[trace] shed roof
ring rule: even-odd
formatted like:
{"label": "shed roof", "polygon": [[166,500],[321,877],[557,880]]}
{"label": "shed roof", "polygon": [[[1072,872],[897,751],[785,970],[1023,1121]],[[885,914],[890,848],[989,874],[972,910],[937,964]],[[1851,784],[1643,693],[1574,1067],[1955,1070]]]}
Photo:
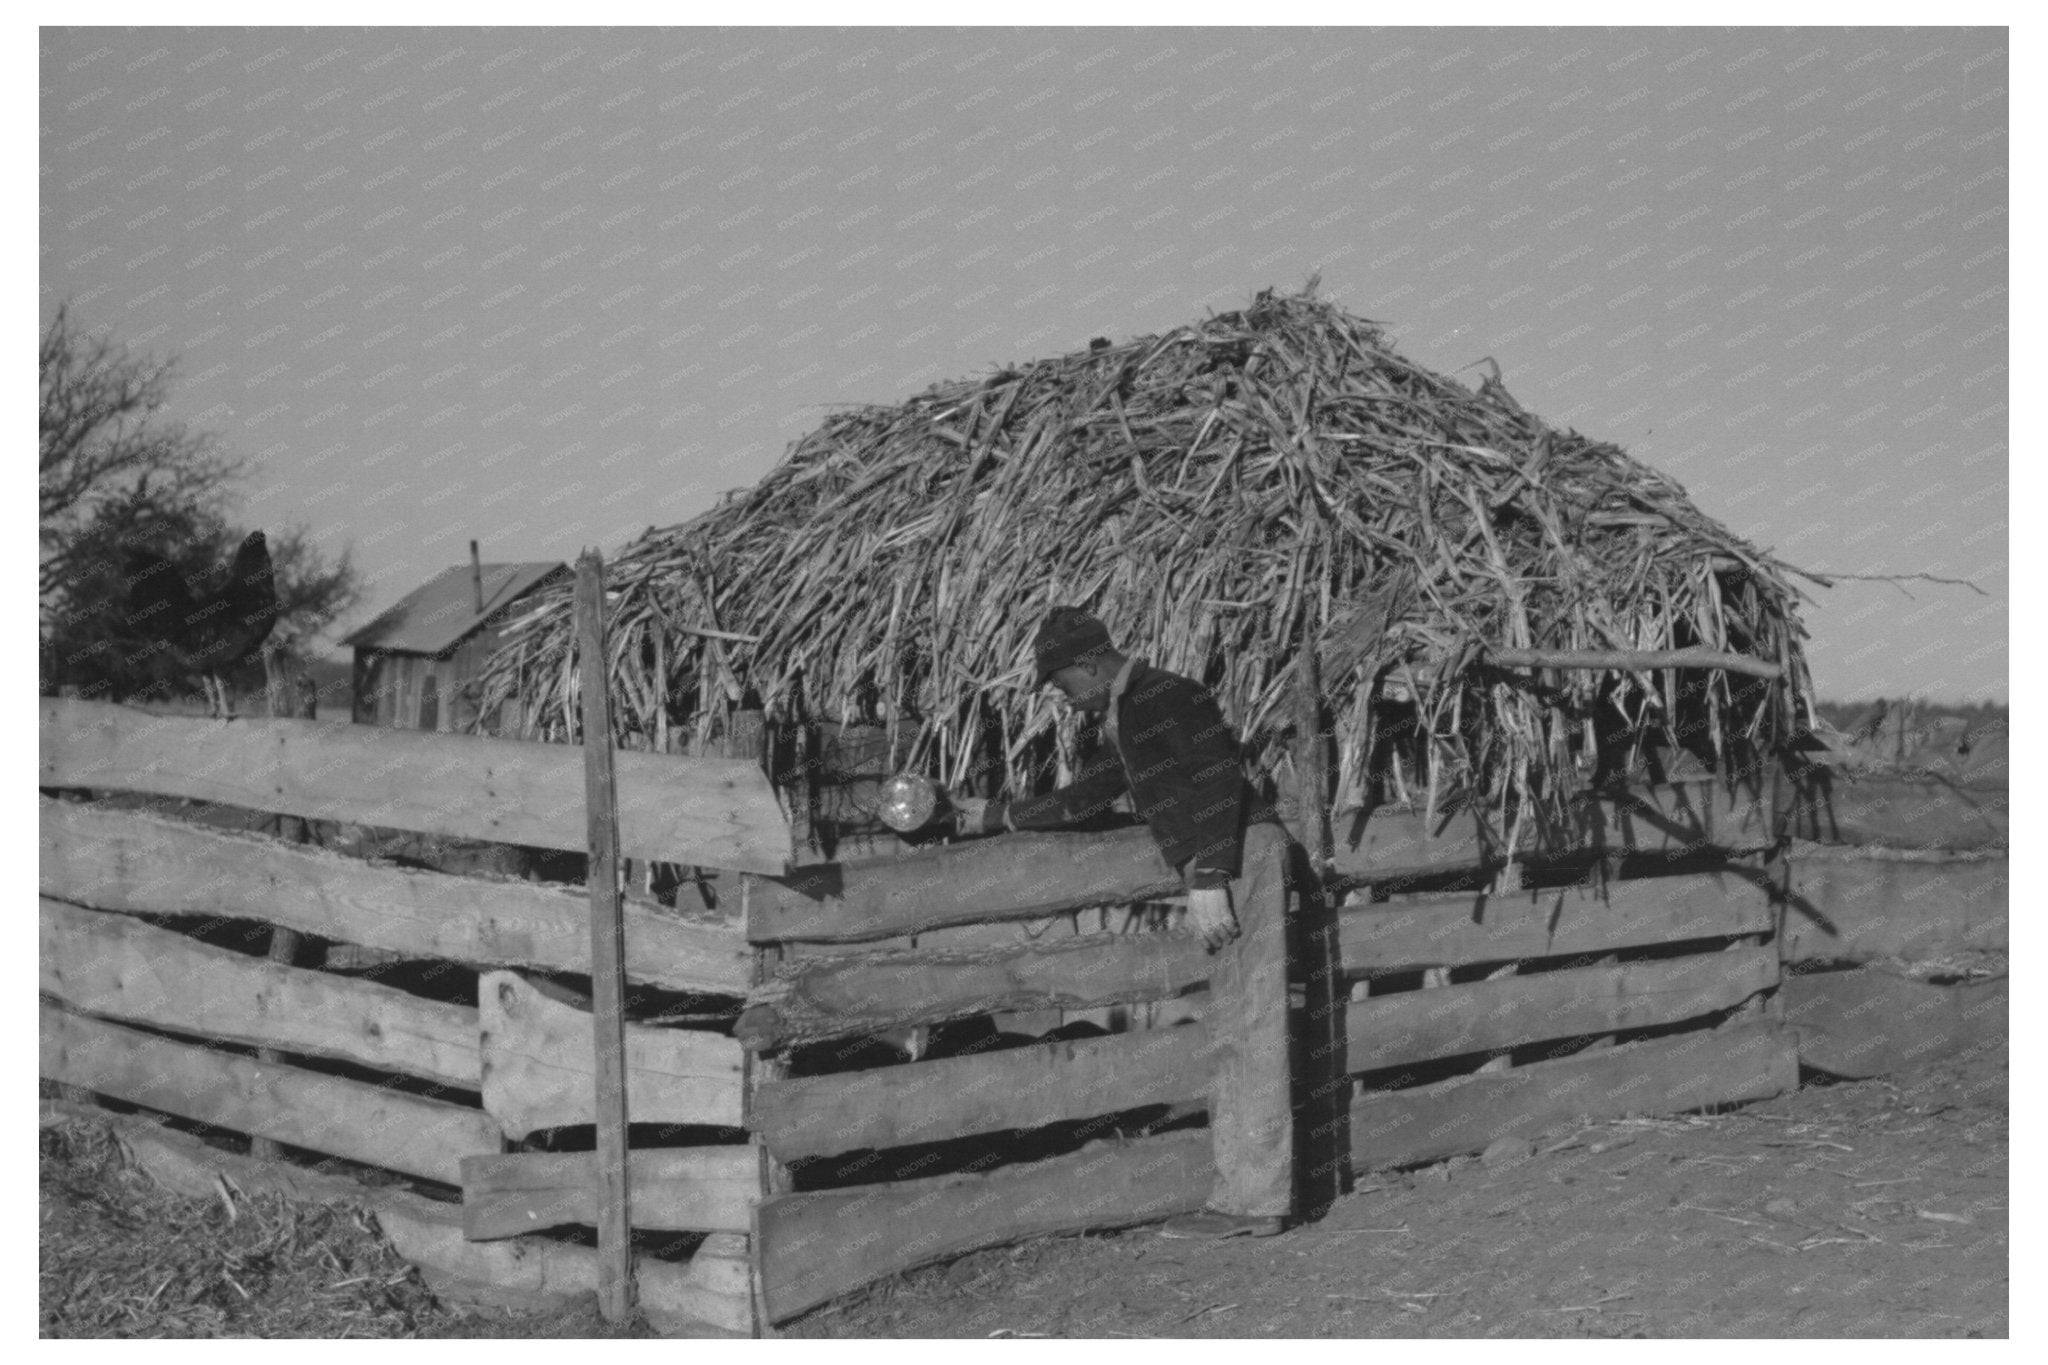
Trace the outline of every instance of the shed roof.
{"label": "shed roof", "polygon": [[457,565],[438,574],[363,627],[345,637],[342,643],[349,648],[437,655],[450,651],[535,587],[568,570],[566,564],[558,561],[482,564],[483,609],[478,612],[471,582],[471,565]]}
{"label": "shed roof", "polygon": [[[705,736],[749,690],[773,718],[871,719],[905,730],[910,766],[947,784],[998,777],[1009,794],[1032,791],[1080,762],[1082,719],[1068,703],[1034,686],[1032,634],[1052,606],[1081,606],[1149,662],[1209,687],[1259,780],[1294,779],[1305,685],[1317,688],[1333,743],[1339,807],[1415,791],[1504,812],[1547,808],[1562,829],[1573,792],[1650,749],[1695,751],[1735,778],[1797,734],[1813,703],[1795,577],[1824,585],[1707,516],[1675,481],[1607,443],[1547,424],[1489,374],[1473,388],[1402,358],[1379,325],[1313,295],[1260,292],[1250,306],[1157,334],[941,383],[899,404],[835,411],[755,486],[679,526],[651,530],[608,560],[608,661],[619,733],[652,734],[680,721]],[[574,735],[579,719],[572,593],[566,583],[540,590],[485,667],[483,705],[517,697],[536,733]],[[1544,666],[1526,661],[1704,652],[1746,667]],[[1415,717],[1412,731],[1379,718],[1397,689]]]}

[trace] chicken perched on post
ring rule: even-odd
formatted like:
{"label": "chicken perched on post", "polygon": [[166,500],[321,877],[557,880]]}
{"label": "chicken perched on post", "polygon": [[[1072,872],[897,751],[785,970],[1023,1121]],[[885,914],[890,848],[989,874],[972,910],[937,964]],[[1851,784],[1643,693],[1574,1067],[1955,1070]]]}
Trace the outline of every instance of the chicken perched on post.
{"label": "chicken perched on post", "polygon": [[139,548],[126,551],[124,568],[127,590],[124,620],[140,651],[139,663],[150,676],[162,683],[199,677],[209,701],[209,714],[217,718],[234,714],[224,675],[258,653],[281,613],[265,533],[256,530],[245,537],[218,585],[195,590],[170,560],[153,551]]}

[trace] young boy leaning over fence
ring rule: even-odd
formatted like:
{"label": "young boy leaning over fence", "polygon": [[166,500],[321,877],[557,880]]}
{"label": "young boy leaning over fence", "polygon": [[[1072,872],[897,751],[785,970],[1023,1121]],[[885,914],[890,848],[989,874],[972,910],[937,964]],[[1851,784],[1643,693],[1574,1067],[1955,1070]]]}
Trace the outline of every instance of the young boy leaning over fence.
{"label": "young boy leaning over fence", "polygon": [[954,795],[955,828],[963,835],[1060,828],[1099,813],[1126,792],[1188,890],[1188,918],[1215,954],[1206,1022],[1211,1042],[1210,1124],[1218,1178],[1205,1210],[1168,1221],[1163,1235],[1190,1238],[1270,1235],[1282,1231],[1292,1203],[1292,1128],[1285,923],[1288,835],[1243,776],[1237,741],[1205,687],[1118,651],[1101,621],[1076,607],[1054,607],[1034,638],[1037,683],[1055,682],[1082,711],[1100,716],[1109,745],[1068,784],[1041,796],[1006,802]]}

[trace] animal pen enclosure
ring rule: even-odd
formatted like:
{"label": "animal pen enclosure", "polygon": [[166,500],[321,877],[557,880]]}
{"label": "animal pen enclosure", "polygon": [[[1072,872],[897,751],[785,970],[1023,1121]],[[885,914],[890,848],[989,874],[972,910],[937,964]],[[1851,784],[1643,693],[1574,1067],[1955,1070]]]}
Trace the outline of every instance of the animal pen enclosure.
{"label": "animal pen enclosure", "polygon": [[[833,417],[755,490],[627,548],[607,584],[615,633],[587,648],[562,584],[533,591],[483,676],[481,711],[512,701],[533,742],[271,720],[218,724],[67,700],[42,703],[42,1075],[122,1108],[124,1141],[153,1172],[203,1190],[218,1176],[373,1204],[391,1240],[445,1293],[536,1306],[601,1285],[590,1233],[621,1205],[589,1150],[597,1126],[596,957],[579,888],[399,867],[133,808],[135,795],[575,853],[589,845],[579,735],[610,733],[625,857],[697,869],[703,914],[634,893],[624,908],[629,1199],[641,1306],[665,1329],[752,1333],[918,1262],[1038,1233],[1133,1225],[1200,1206],[1211,1186],[1204,947],[1173,924],[1182,883],[1142,826],[913,846],[878,836],[866,806],[876,776],[905,768],[979,795],[1025,795],[1070,775],[1087,742],[1077,719],[1019,681],[1024,631],[1050,601],[1088,605],[1156,663],[1210,684],[1291,827],[1299,1203],[1311,1211],[1356,1172],[1469,1152],[1575,1119],[1713,1108],[1796,1085],[1796,1040],[1783,1015],[1788,962],[1857,960],[1856,909],[1877,896],[1911,914],[1939,904],[1953,868],[1820,857],[1840,845],[1965,849],[1980,895],[1957,932],[2002,931],[2004,801],[1934,786],[1783,778],[1811,701],[1789,568],[1701,514],[1675,484],[1605,445],[1545,426],[1490,379],[1476,394],[1395,356],[1377,327],[1313,299],[1261,296],[1244,312]],[[928,1041],[904,1052],[874,1042],[907,1031]]]}
{"label": "animal pen enclosure", "polygon": [[[371,1204],[392,1241],[445,1293],[540,1305],[594,1287],[592,1161],[572,1136],[592,1122],[591,1020],[579,992],[590,962],[584,900],[573,888],[380,867],[309,846],[46,793],[129,792],[567,848],[583,840],[576,748],[254,720],[219,723],[46,698],[41,723],[41,1074],[117,1107],[130,1150],[164,1178],[207,1189],[216,1176]],[[619,752],[621,831],[625,851],[745,871],[744,906],[697,917],[635,898],[626,906],[632,1197],[640,1304],[667,1330],[752,1332],[919,1261],[1034,1234],[1134,1224],[1199,1206],[1210,1184],[1200,942],[1124,921],[1177,889],[1143,830],[998,838],[859,863],[783,867],[788,829],[753,761]],[[1818,853],[1860,840],[2001,848],[2004,800],[1959,802],[1937,787],[1871,783],[1794,801],[1693,782],[1586,801],[1569,848],[1509,858],[1473,825],[1383,811],[1338,852],[1322,886],[1300,885],[1299,1128],[1317,1178],[1444,1157],[1577,1118],[1680,1111],[1764,1097],[1797,1084],[1794,1042],[1775,1005],[1786,956],[1866,956],[1821,942],[1892,862],[1856,866]],[[1117,1031],[1052,1039],[986,1032],[957,1053],[883,1065],[847,1041],[897,1028],[1021,1011],[1126,1006]],[[384,970],[323,967],[330,944],[382,950]],[[2003,855],[1975,920],[2003,919]],[[278,929],[306,936],[295,962],[265,954]],[[235,1133],[282,1145],[277,1160],[241,1157]]]}

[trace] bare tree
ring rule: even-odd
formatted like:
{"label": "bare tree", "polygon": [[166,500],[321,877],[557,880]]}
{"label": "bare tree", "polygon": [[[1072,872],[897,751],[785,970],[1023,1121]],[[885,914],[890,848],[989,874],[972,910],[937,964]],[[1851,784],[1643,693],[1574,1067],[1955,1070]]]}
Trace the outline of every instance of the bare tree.
{"label": "bare tree", "polygon": [[[109,338],[83,333],[61,306],[43,333],[40,348],[40,558],[42,675],[46,686],[67,682],[120,694],[136,680],[127,676],[130,648],[120,610],[127,592],[120,572],[124,548],[146,545],[169,558],[196,584],[218,571],[243,536],[227,517],[245,463],[222,452],[212,437],[164,417],[175,364],[135,355]],[[313,634],[359,600],[359,579],[346,551],[330,566],[310,543],[303,527],[267,528],[283,615],[271,638],[276,645],[301,656]]]}
{"label": "bare tree", "polygon": [[45,613],[60,609],[85,576],[79,556],[96,537],[84,534],[90,523],[142,542],[194,534],[204,522],[220,520],[231,484],[244,473],[242,463],[221,453],[210,438],[163,418],[174,364],[136,356],[106,337],[83,334],[73,325],[67,307],[61,307],[42,335],[40,350],[40,583]]}

